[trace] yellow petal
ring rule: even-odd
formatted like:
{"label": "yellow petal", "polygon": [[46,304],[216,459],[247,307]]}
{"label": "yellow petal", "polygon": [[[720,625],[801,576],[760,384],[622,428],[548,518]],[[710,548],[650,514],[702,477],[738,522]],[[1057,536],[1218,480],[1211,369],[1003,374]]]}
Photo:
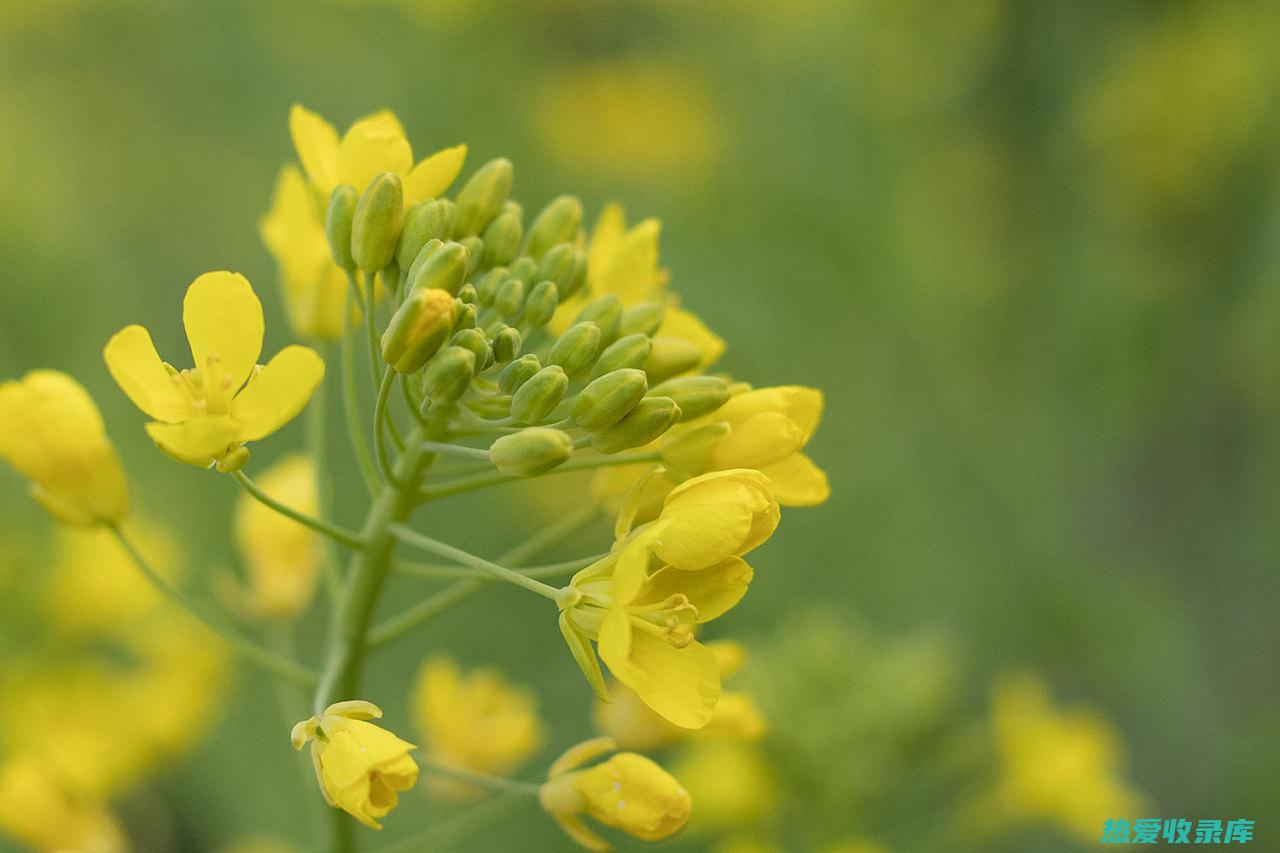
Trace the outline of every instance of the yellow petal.
{"label": "yellow petal", "polygon": [[704,369],[718,360],[725,350],[725,341],[714,333],[695,314],[679,307],[673,296],[666,309],[662,323],[657,332],[658,336],[680,339],[693,344],[702,354],[702,359],[697,369]]}
{"label": "yellow petal", "polygon": [[[764,411],[733,424],[729,434],[711,446],[711,462],[717,468],[752,468],[758,470],[782,460],[798,451],[805,443],[807,437],[800,427],[782,412]],[[717,420],[722,419],[718,411],[709,416]]]}
{"label": "yellow petal", "polygon": [[817,429],[824,405],[823,392],[814,388],[802,386],[779,386],[752,390],[734,396],[716,412],[716,419],[727,421],[734,427],[755,415],[765,412],[778,412],[796,425],[807,441]]}
{"label": "yellow petal", "polygon": [[593,292],[597,292],[599,272],[603,270],[607,261],[617,249],[620,240],[626,232],[624,210],[620,204],[612,201],[603,208],[592,231],[588,252],[588,266],[589,286]]}
{"label": "yellow petal", "polygon": [[686,481],[676,488],[668,496],[660,519],[670,522],[654,550],[659,557],[673,567],[689,570],[703,569],[718,563],[729,556],[746,554],[767,539],[779,523],[779,512],[766,478],[757,471],[735,469],[709,473]]}
{"label": "yellow petal", "polygon": [[640,531],[629,539],[618,554],[612,581],[611,596],[615,605],[622,605],[632,601],[641,588],[647,574],[652,549],[670,524],[668,520],[659,520]]}
{"label": "yellow petal", "polygon": [[576,843],[585,849],[599,853],[606,853],[613,848],[608,842],[584,824],[580,818],[572,814],[560,814],[556,813],[553,817],[566,834]]}
{"label": "yellow petal", "polygon": [[261,352],[264,330],[263,311],[259,300],[247,279],[236,273],[220,271],[202,274],[188,288],[183,305],[183,321],[191,349],[195,367],[203,372],[205,382],[222,384],[231,394],[240,388],[251,373]]}
{"label": "yellow petal", "polygon": [[830,497],[830,487],[826,473],[812,462],[804,453],[796,452],[779,461],[759,469],[769,480],[776,498],[782,506],[813,506],[824,502]]}
{"label": "yellow petal", "polygon": [[661,284],[658,268],[658,242],[661,226],[657,219],[650,218],[641,222],[627,232],[616,242],[611,252],[603,255],[591,283],[592,293],[616,293],[626,305],[653,298]]}
{"label": "yellow petal", "polygon": [[419,162],[406,177],[404,188],[406,208],[421,201],[441,195],[453,182],[462,169],[467,153],[467,145],[459,145],[440,150]]}
{"label": "yellow petal", "polygon": [[274,432],[299,414],[309,401],[325,372],[324,365],[318,354],[310,348],[298,345],[291,345],[282,350],[255,376],[232,402],[232,415],[241,425],[240,440],[245,442],[260,439]]}
{"label": "yellow petal", "polygon": [[715,657],[706,647],[695,641],[682,648],[677,648],[662,638],[643,631],[630,632],[628,648],[620,648],[603,630],[598,646],[601,657],[618,680],[630,688],[652,709],[672,723],[683,728],[701,728],[711,719],[720,691],[720,677]]}
{"label": "yellow petal", "polygon": [[603,823],[620,829],[635,837],[648,841],[656,841],[670,836],[684,826],[690,816],[691,806],[690,795],[672,776],[651,760],[636,753],[625,752],[614,755],[606,762],[575,774],[572,784],[582,799],[586,813]]}
{"label": "yellow petal", "polygon": [[698,611],[697,623],[705,623],[725,613],[742,599],[753,577],[753,569],[739,557],[730,557],[715,565],[692,573],[665,566],[648,579],[642,592],[633,603],[639,605],[659,603],[674,595],[683,594]]}
{"label": "yellow petal", "polygon": [[352,185],[361,194],[375,176],[384,171],[404,175],[413,167],[412,151],[398,119],[389,111],[384,110],[361,119],[351,126],[339,144],[337,153],[338,171],[338,182]]}
{"label": "yellow petal", "polygon": [[577,768],[599,756],[617,749],[617,745],[611,737],[603,736],[578,743],[568,749],[553,762],[548,771],[548,778],[550,779]]}
{"label": "yellow petal", "polygon": [[198,417],[179,424],[152,422],[146,425],[146,432],[160,448],[175,460],[200,467],[208,467],[226,451],[228,447],[238,441],[240,431],[238,425],[229,417],[207,417]]}
{"label": "yellow petal", "polygon": [[114,335],[108,342],[103,352],[104,359],[113,378],[134,404],[147,415],[157,420],[172,423],[188,419],[193,413],[193,399],[176,382],[165,368],[148,331],[140,325],[130,325]]}
{"label": "yellow petal", "polygon": [[320,116],[295,103],[290,112],[289,124],[294,147],[309,178],[326,199],[337,182],[338,136],[333,126]]}

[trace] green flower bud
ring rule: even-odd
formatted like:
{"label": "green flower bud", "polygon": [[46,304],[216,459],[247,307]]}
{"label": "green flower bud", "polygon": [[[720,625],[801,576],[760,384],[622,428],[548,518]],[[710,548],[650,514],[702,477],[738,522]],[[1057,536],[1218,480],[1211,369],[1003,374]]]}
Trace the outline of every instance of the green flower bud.
{"label": "green flower bud", "polygon": [[561,195],[550,202],[537,216],[530,227],[525,252],[537,261],[554,245],[573,242],[582,220],[583,210],[580,200],[570,195]]}
{"label": "green flower bud", "polygon": [[474,328],[457,331],[450,341],[451,346],[461,347],[469,350],[475,354],[477,372],[484,369],[490,361],[492,354],[490,346],[483,331]]}
{"label": "green flower bud", "polygon": [[638,333],[653,336],[661,325],[665,311],[664,305],[656,302],[645,302],[632,306],[624,311],[620,320],[618,334],[623,335]]}
{"label": "green flower bud", "polygon": [[563,243],[551,248],[543,257],[537,267],[535,275],[536,280],[550,280],[556,283],[564,293],[568,293],[574,274],[574,263],[575,249],[571,244]]}
{"label": "green flower bud", "polygon": [[477,326],[478,313],[475,305],[457,300],[460,306],[458,319],[455,325],[455,329],[473,329]]}
{"label": "green flower bud", "polygon": [[407,282],[411,290],[439,289],[455,296],[460,290],[464,281],[468,259],[468,251],[463,245],[453,242],[443,243],[433,240],[425,245],[411,268]]}
{"label": "green flower bud", "polygon": [[464,237],[479,234],[502,210],[511,188],[513,180],[513,168],[511,162],[505,159],[495,159],[485,164],[473,174],[457,195],[457,219],[455,233]]}
{"label": "green flower bud", "polygon": [[457,296],[462,302],[473,305],[478,302],[478,295],[475,286],[470,283],[466,283],[459,291]]}
{"label": "green flower bud", "polygon": [[352,223],[351,252],[356,265],[365,273],[376,273],[389,265],[395,257],[403,218],[403,189],[400,175],[384,171],[374,178],[357,204]]}
{"label": "green flower bud", "polygon": [[649,393],[655,396],[667,396],[675,400],[682,412],[681,420],[690,420],[715,411],[729,399],[728,383],[719,377],[711,376],[689,376],[667,380],[651,389]]}
{"label": "green flower bud", "polygon": [[525,304],[524,320],[533,328],[544,326],[554,315],[559,303],[559,295],[558,286],[552,281],[542,281],[537,284],[530,293]]}
{"label": "green flower bud", "polygon": [[680,409],[670,397],[646,397],[618,422],[604,430],[593,435],[592,445],[599,453],[610,454],[645,445],[659,437],[680,418]]}
{"label": "green flower bud", "polygon": [[590,379],[621,368],[642,368],[648,358],[652,347],[652,340],[642,333],[635,333],[619,339],[605,349],[591,370]]}
{"label": "green flower bud", "polygon": [[508,275],[519,278],[527,282],[535,280],[535,274],[537,270],[537,264],[533,259],[526,256],[523,256],[518,258],[508,266]]}
{"label": "green flower bud", "polygon": [[525,283],[517,278],[508,278],[497,289],[494,300],[494,306],[503,317],[510,319],[518,315],[523,304],[525,293]]}
{"label": "green flower bud", "polygon": [[487,272],[476,282],[477,304],[484,306],[491,305],[495,299],[498,288],[509,278],[506,268],[498,267]]}
{"label": "green flower bud", "polygon": [[570,414],[582,428],[594,432],[610,427],[629,413],[646,396],[647,378],[643,371],[632,368],[623,368],[606,374],[592,381],[578,394],[570,408]]}
{"label": "green flower bud", "polygon": [[356,267],[351,248],[353,221],[359,199],[358,194],[354,187],[344,184],[336,187],[329,198],[325,221],[325,234],[334,263],[344,270],[353,271]]}
{"label": "green flower bud", "polygon": [[506,363],[511,361],[519,355],[521,344],[521,337],[518,330],[509,326],[503,326],[493,337],[492,344],[495,360],[500,363]]}
{"label": "green flower bud", "polygon": [[476,236],[462,238],[459,242],[468,250],[468,260],[465,275],[468,279],[477,272],[480,266],[484,250],[484,244],[482,239]]}
{"label": "green flower bud", "polygon": [[657,337],[652,339],[652,349],[643,367],[653,383],[661,383],[667,379],[692,370],[700,364],[703,358],[701,350],[691,342],[679,338]]}
{"label": "green flower bud", "polygon": [[457,302],[443,290],[414,291],[400,306],[392,318],[381,339],[382,358],[401,374],[411,373],[421,368],[440,348],[448,338],[458,315]]}
{"label": "green flower bud", "polygon": [[402,269],[408,269],[417,257],[423,247],[431,240],[442,240],[448,218],[452,215],[451,203],[446,200],[436,199],[421,202],[413,207],[406,215],[402,229],[396,259]]}
{"label": "green flower bud", "polygon": [[548,416],[562,400],[568,387],[568,378],[563,369],[555,364],[541,369],[526,381],[513,394],[510,409],[511,416],[518,422],[534,423]]}
{"label": "green flower bud", "polygon": [[602,341],[607,344],[615,340],[623,310],[621,299],[615,294],[610,293],[599,297],[587,304],[578,315],[575,322],[581,322],[588,321],[593,322],[601,328]]}
{"label": "green flower bud", "polygon": [[570,280],[564,290],[564,298],[568,298],[574,295],[585,285],[588,267],[588,254],[584,251],[578,248],[574,254],[573,265]]}
{"label": "green flower bud", "polygon": [[514,360],[499,373],[498,380],[499,389],[504,394],[514,394],[523,384],[540,371],[541,365],[537,355],[532,353],[527,353]]}
{"label": "green flower bud", "polygon": [[467,389],[475,372],[476,358],[474,352],[466,348],[450,346],[440,351],[429,363],[422,376],[422,387],[427,399],[433,402],[446,402],[458,399]]}
{"label": "green flower bud", "polygon": [[697,426],[665,440],[660,449],[664,464],[671,470],[684,475],[693,476],[707,472],[712,466],[711,452],[713,445],[730,432],[730,425],[725,422],[712,422]]}
{"label": "green flower bud", "polygon": [[520,213],[515,210],[507,210],[498,216],[485,230],[483,234],[484,250],[481,263],[484,268],[509,264],[518,255],[522,234],[522,221]]}
{"label": "green flower bud", "polygon": [[553,469],[570,458],[573,450],[573,439],[561,430],[549,428],[531,427],[499,438],[493,442],[489,449],[490,458],[494,466],[504,474],[522,477],[538,475]]}
{"label": "green flower bud", "polygon": [[573,325],[553,343],[549,351],[547,360],[549,364],[561,366],[568,375],[577,374],[591,365],[599,352],[600,328],[590,321]]}

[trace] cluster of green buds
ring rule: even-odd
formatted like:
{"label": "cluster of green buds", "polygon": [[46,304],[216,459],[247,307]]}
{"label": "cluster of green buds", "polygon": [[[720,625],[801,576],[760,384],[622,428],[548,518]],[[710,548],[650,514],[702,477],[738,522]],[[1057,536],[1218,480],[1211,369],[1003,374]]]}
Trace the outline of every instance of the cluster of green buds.
{"label": "cluster of green buds", "polygon": [[607,455],[650,444],[678,422],[711,413],[729,399],[728,383],[714,376],[683,376],[700,365],[701,351],[683,340],[655,336],[666,310],[660,301],[625,306],[615,293],[599,296],[568,317],[562,306],[585,287],[587,268],[582,203],[569,194],[555,198],[526,225],[522,206],[509,198],[514,174],[510,161],[497,158],[478,169],[453,199],[427,199],[405,211],[401,178],[395,173],[378,174],[361,195],[353,186],[339,185],[329,199],[325,230],[335,262],[350,273],[363,272],[367,288],[377,281],[393,308],[381,335],[381,359],[405,380],[406,397],[432,440],[500,432],[489,449],[491,462],[506,475],[529,476],[544,473],[568,460],[575,448],[588,447]]}

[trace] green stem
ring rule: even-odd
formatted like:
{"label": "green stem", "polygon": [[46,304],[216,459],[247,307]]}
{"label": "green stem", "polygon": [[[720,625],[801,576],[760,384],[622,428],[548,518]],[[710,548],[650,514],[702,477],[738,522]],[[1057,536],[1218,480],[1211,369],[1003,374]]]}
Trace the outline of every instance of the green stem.
{"label": "green stem", "polygon": [[365,285],[363,291],[364,309],[363,309],[370,356],[370,363],[374,388],[380,384],[383,372],[381,364],[380,347],[377,331],[376,304],[376,273],[364,272],[363,277]]}
{"label": "green stem", "polygon": [[241,634],[209,611],[204,604],[169,582],[158,573],[140,553],[118,525],[110,524],[110,529],[140,571],[155,588],[223,638],[235,650],[252,663],[291,682],[310,687],[317,683],[316,674],[295,662],[274,653]]}
{"label": "green stem", "polygon": [[316,531],[349,548],[357,549],[363,546],[363,540],[356,534],[293,509],[271,497],[241,471],[233,471],[232,475],[248,494],[275,511],[299,523]]}
{"label": "green stem", "polygon": [[[411,561],[396,561],[393,565],[394,570],[404,575],[425,578],[477,578],[477,573],[475,569],[459,566],[430,564]],[[555,563],[519,569],[519,574],[532,578],[550,578],[573,572],[585,567],[605,557],[607,553]],[[489,575],[480,575],[478,579],[493,580]]]}
{"label": "green stem", "polygon": [[[433,501],[458,494],[505,483],[520,479],[528,479],[491,470],[432,485],[423,489],[421,495],[423,502]],[[584,470],[656,461],[660,460],[660,453],[656,451],[608,456],[583,457],[571,460],[539,476],[548,476],[571,471]]]}
{"label": "green stem", "polygon": [[[359,410],[359,398],[355,377],[353,331],[347,327],[341,340],[341,355],[343,382],[344,414],[354,453],[369,495],[372,497],[377,494],[380,485],[375,464],[369,450]],[[349,276],[351,285],[344,313],[344,325],[348,325],[358,289],[354,276]]]}
{"label": "green stem", "polygon": [[392,468],[383,434],[384,424],[387,420],[387,408],[390,391],[397,375],[396,371],[388,369],[384,373],[380,383],[375,406],[373,428],[375,451],[386,482],[394,482]]}
{"label": "green stem", "polygon": [[480,773],[435,762],[419,752],[414,755],[420,766],[432,776],[439,776],[453,780],[498,791],[517,793],[533,796],[538,795],[540,784],[522,781]]}
{"label": "green stem", "polygon": [[399,523],[389,525],[389,531],[403,543],[454,561],[460,564],[471,566],[491,574],[496,577],[555,601],[559,592],[556,588],[465,551],[417,532]]}
{"label": "green stem", "polygon": [[427,445],[432,452],[442,455],[450,455],[464,458],[481,460],[487,463],[490,459],[489,452],[485,449],[469,447],[460,445],[437,442],[426,442]]}

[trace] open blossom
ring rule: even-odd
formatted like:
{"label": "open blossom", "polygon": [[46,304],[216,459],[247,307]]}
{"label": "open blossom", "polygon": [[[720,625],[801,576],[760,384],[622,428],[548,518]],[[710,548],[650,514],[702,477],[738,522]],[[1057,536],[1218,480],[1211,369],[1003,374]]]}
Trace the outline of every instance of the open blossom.
{"label": "open blossom", "polygon": [[248,456],[243,444],[266,437],[294,418],[306,405],[324,375],[324,364],[313,349],[296,345],[287,346],[262,367],[256,365],[262,349],[264,328],[262,306],[245,277],[231,272],[207,272],[189,286],[183,303],[183,321],[195,366],[181,371],[162,361],[146,328],[131,324],[110,339],[103,354],[113,378],[139,409],[156,420],[146,425],[147,432],[160,448],[177,460],[204,468],[216,463],[224,470],[237,470]]}
{"label": "open blossom", "polygon": [[677,780],[648,758],[631,752],[616,753],[604,762],[582,769],[582,765],[617,748],[612,740],[606,737],[580,743],[566,751],[549,769],[548,780],[540,789],[539,798],[544,810],[551,814],[574,841],[590,851],[608,851],[611,846],[581,820],[583,815],[646,841],[657,841],[671,836],[683,827],[692,812],[690,796]]}
{"label": "open blossom", "polygon": [[370,702],[352,700],[332,704],[320,715],[298,723],[292,731],[291,739],[295,749],[301,749],[310,741],[317,778],[326,802],[349,813],[371,829],[382,829],[380,822],[398,805],[398,793],[411,789],[418,779],[419,767],[410,754],[416,747],[369,721],[383,716],[381,710]]}
{"label": "open blossom", "polygon": [[22,380],[0,383],[0,456],[31,481],[32,496],[52,515],[69,524],[87,525],[122,522],[128,511],[128,493],[125,475],[117,453],[105,433],[102,418],[91,397],[77,381],[58,371],[41,370],[28,373]]}
{"label": "open blossom", "polygon": [[66,790],[36,757],[15,755],[0,763],[0,829],[36,849],[96,853],[123,853],[127,848],[123,834],[103,803],[76,795]]}

